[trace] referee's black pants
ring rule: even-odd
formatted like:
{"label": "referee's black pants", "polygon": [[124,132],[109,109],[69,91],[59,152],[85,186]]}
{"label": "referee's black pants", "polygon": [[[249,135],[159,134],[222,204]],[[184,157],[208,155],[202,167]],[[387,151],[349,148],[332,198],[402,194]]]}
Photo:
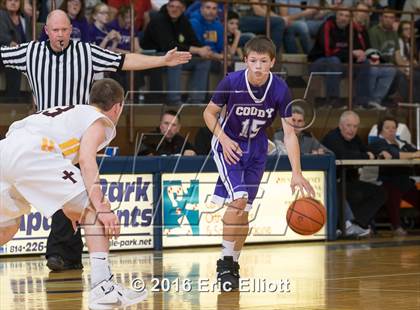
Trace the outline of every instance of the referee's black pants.
{"label": "referee's black pants", "polygon": [[73,264],[77,264],[81,263],[81,258],[83,246],[80,229],[74,235],[74,230],[71,222],[65,215],[60,208],[52,217],[51,230],[48,238],[47,245],[46,257],[57,255],[63,258],[66,263]]}

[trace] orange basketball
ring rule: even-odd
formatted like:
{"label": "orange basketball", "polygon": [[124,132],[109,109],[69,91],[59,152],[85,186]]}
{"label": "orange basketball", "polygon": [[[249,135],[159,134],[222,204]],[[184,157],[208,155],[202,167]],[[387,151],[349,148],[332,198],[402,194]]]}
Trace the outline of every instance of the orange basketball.
{"label": "orange basketball", "polygon": [[324,225],[326,221],[326,210],[320,201],[307,197],[296,199],[289,207],[286,216],[288,226],[297,233],[301,235],[310,235],[314,234],[320,230]]}

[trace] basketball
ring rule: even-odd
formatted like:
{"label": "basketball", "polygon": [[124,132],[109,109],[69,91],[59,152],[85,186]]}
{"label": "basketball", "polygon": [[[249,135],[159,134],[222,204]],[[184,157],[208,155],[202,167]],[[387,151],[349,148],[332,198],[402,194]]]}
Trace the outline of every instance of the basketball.
{"label": "basketball", "polygon": [[304,197],[296,200],[289,206],[286,217],[288,226],[295,232],[301,235],[310,235],[314,234],[320,230],[324,225],[326,221],[326,211],[324,206],[319,201],[312,198]]}

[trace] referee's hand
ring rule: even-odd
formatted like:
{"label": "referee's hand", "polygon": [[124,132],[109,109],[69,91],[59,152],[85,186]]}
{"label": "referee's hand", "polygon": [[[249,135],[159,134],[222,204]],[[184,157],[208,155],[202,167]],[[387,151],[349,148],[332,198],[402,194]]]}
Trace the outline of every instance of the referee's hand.
{"label": "referee's hand", "polygon": [[191,58],[192,56],[190,52],[179,52],[178,53],[177,48],[171,49],[173,50],[168,51],[164,57],[165,63],[168,66],[174,66],[187,63]]}

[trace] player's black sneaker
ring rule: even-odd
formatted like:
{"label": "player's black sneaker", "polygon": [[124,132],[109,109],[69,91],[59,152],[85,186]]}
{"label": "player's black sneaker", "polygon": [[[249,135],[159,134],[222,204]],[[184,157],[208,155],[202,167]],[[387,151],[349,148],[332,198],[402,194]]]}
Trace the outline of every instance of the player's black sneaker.
{"label": "player's black sneaker", "polygon": [[228,291],[235,290],[239,288],[239,279],[240,277],[239,272],[239,268],[240,268],[238,263],[233,261],[233,256],[225,256],[224,258],[217,261],[217,278],[220,282],[221,287],[221,291]]}

